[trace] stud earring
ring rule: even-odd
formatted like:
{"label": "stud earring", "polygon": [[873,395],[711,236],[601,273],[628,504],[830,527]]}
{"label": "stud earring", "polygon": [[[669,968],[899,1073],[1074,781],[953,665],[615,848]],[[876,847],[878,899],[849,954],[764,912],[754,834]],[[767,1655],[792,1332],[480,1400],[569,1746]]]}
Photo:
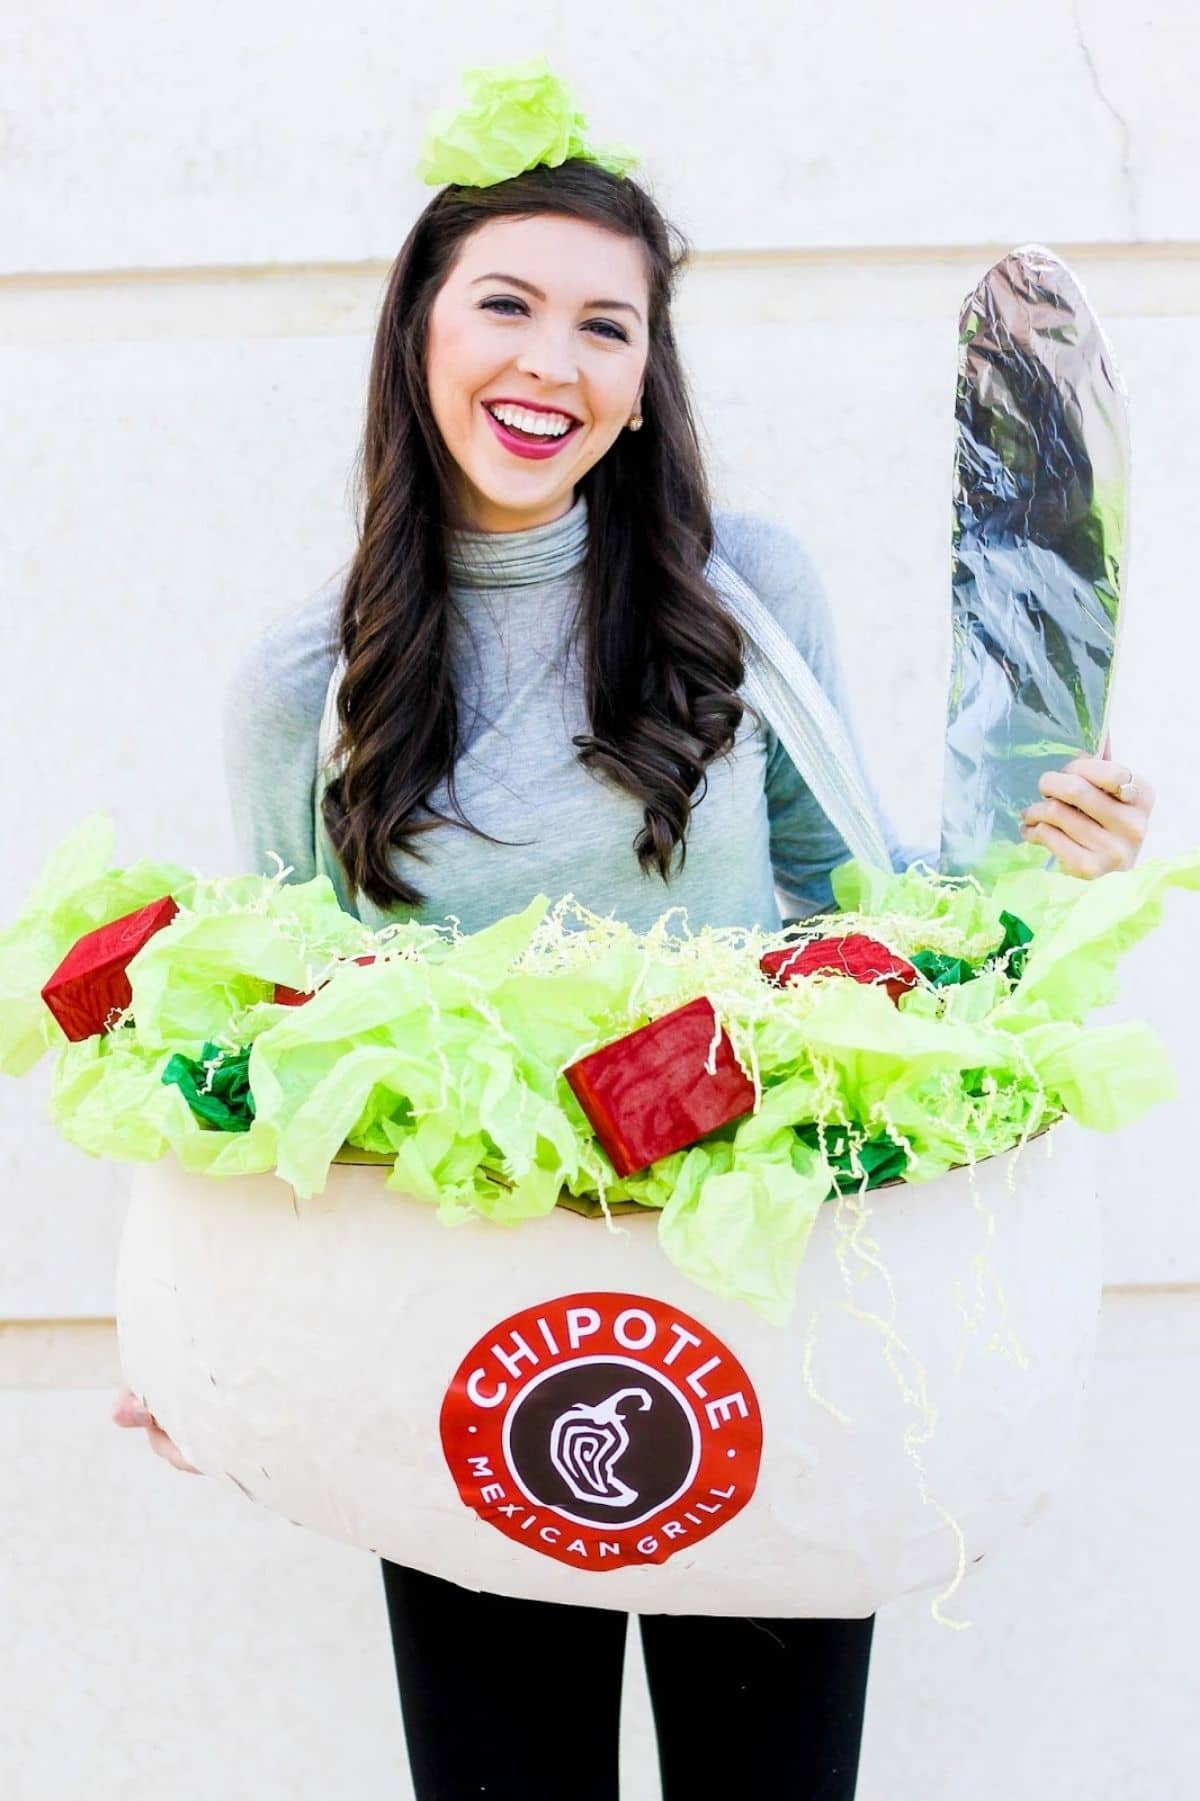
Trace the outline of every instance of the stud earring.
{"label": "stud earring", "polygon": [[628,422],[628,428],[632,431],[640,430],[643,424],[643,419],[640,413],[632,416]]}

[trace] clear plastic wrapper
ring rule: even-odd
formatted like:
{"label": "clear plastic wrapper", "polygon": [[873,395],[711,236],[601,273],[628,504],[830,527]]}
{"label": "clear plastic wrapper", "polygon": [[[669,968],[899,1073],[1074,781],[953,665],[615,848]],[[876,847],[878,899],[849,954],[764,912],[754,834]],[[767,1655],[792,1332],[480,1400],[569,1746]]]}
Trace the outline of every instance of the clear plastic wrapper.
{"label": "clear plastic wrapper", "polygon": [[1053,252],[1035,244],[1012,251],[988,270],[960,310],[952,539],[952,655],[948,702],[940,866],[947,875],[971,871],[994,839],[1018,842],[1020,811],[1038,797],[1038,777],[1080,755],[1099,755],[1106,730],[1126,562],[1129,442],[1127,398],[1108,342],[1075,277]]}

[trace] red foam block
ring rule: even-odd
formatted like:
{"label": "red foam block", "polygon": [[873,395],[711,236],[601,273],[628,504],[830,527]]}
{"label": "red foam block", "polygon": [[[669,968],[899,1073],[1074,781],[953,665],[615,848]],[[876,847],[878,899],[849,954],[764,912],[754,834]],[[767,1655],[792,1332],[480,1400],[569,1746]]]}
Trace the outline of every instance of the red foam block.
{"label": "red foam block", "polygon": [[801,946],[767,952],[760,960],[759,967],[776,985],[782,986],[799,977],[819,972],[845,975],[863,984],[882,983],[894,1003],[898,1003],[901,994],[917,985],[920,976],[914,966],[891,951],[888,947],[864,934],[850,934],[840,937],[823,938]]}
{"label": "red foam block", "polygon": [[737,1060],[727,1034],[722,1028],[711,1075],[706,1065],[715,1029],[715,1013],[711,1002],[702,996],[574,1062],[563,1071],[618,1176],[628,1176],[754,1109],[754,1087]]}
{"label": "red foam block", "polygon": [[133,957],[153,935],[166,926],[180,909],[169,894],[81,936],[42,988],[40,994],[69,1040],[78,1042],[103,1032],[107,1021],[131,1005],[132,993],[126,968]]}
{"label": "red foam block", "polygon": [[[302,1004],[311,999],[316,991],[300,991],[276,982],[272,998],[275,1003],[293,1006]],[[356,963],[364,965],[373,963],[376,959],[376,953],[370,953],[351,959]]]}

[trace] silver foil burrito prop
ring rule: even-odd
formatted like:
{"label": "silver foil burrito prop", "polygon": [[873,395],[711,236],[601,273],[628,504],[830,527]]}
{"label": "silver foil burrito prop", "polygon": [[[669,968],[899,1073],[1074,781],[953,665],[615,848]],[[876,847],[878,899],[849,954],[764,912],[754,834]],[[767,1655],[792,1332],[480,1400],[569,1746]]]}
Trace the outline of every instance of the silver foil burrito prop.
{"label": "silver foil burrito prop", "polygon": [[1063,262],[1042,246],[1016,249],[989,269],[960,310],[952,533],[952,653],[948,705],[940,865],[943,873],[963,875],[978,863],[992,840],[1020,841],[1019,813],[1038,797],[1038,777],[1078,756],[1099,754],[1106,730],[1125,568],[1129,445],[1127,397],[1109,345],[1077,282]]}

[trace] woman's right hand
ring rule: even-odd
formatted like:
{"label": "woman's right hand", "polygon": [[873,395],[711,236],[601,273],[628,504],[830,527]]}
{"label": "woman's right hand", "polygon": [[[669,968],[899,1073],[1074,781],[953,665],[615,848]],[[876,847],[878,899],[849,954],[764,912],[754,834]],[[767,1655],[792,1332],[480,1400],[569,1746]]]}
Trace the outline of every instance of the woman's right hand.
{"label": "woman's right hand", "polygon": [[132,1390],[127,1387],[121,1390],[112,1412],[112,1419],[117,1425],[125,1427],[143,1427],[147,1430],[150,1447],[158,1455],[166,1459],[177,1469],[192,1473],[202,1473],[186,1460],[179,1448],[159,1425]]}

